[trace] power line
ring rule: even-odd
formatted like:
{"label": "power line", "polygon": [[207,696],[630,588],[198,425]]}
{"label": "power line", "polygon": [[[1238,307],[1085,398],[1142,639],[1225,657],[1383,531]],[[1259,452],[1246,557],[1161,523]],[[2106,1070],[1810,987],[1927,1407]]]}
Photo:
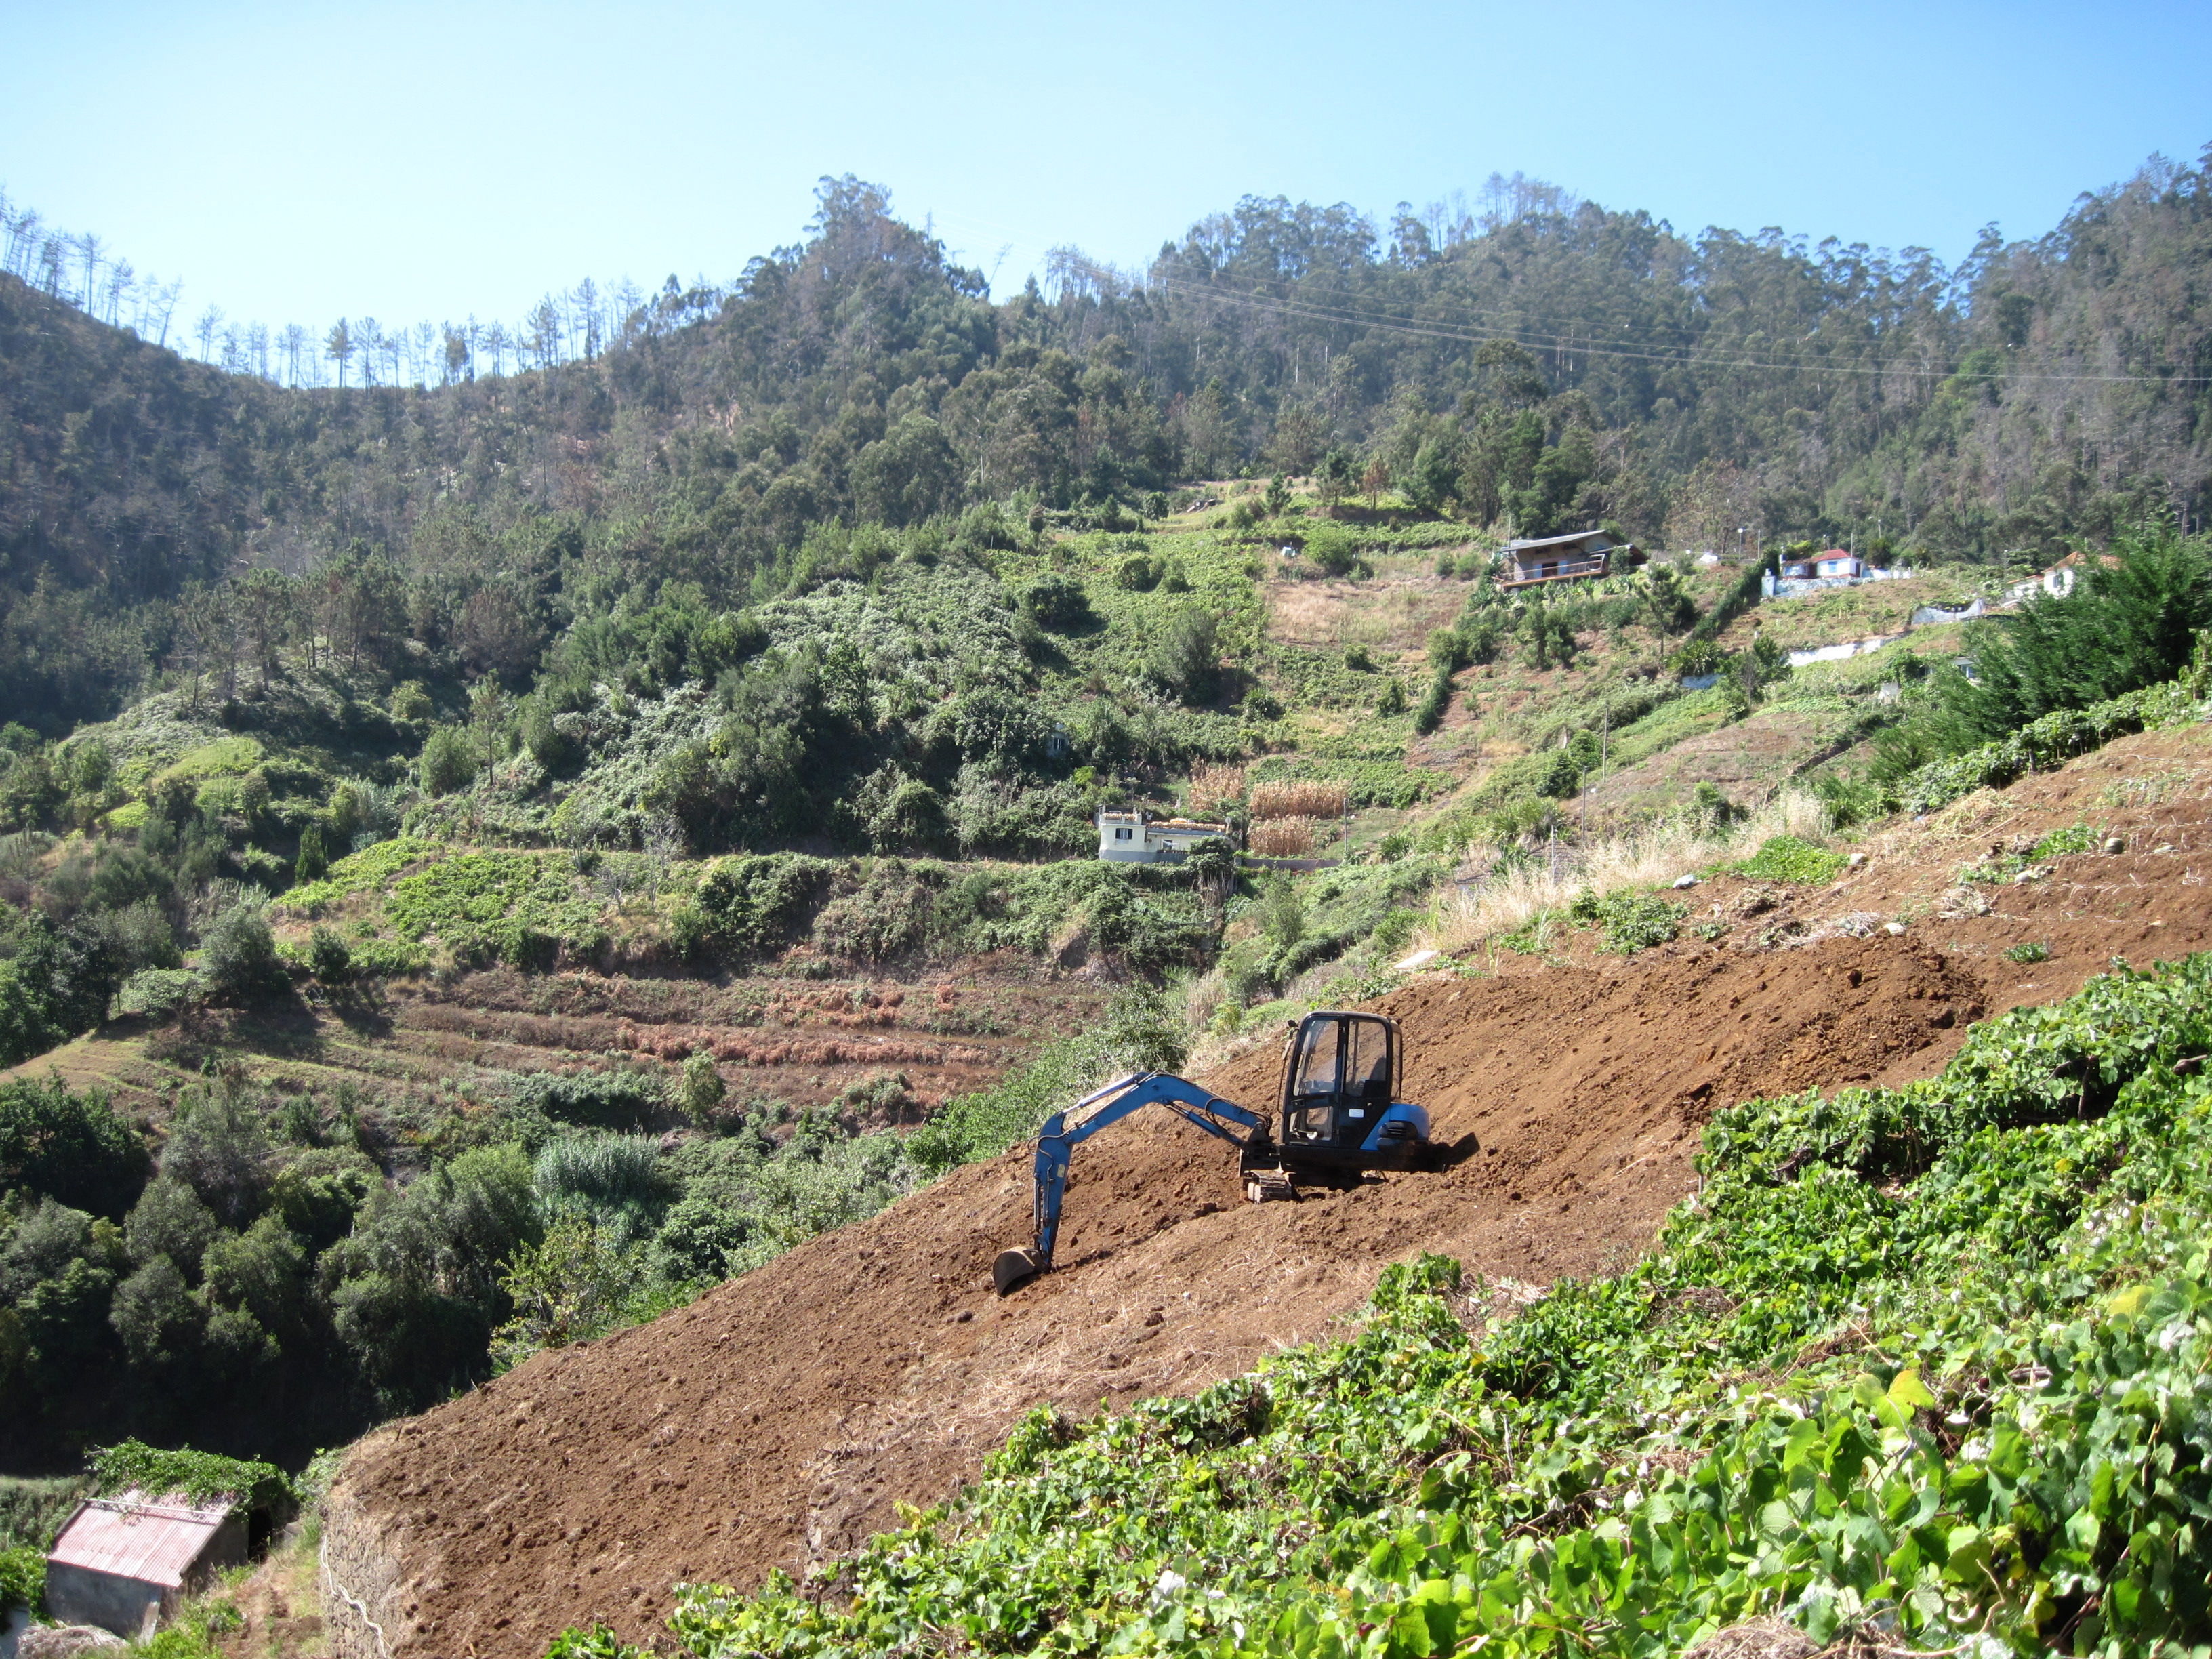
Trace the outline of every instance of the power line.
{"label": "power line", "polygon": [[[1901,363],[1871,366],[1818,362],[1778,362],[1764,359],[1695,357],[1696,343],[1686,343],[1676,351],[1632,349],[1586,341],[1574,334],[1540,334],[1531,329],[1495,328],[1478,334],[1469,326],[1402,320],[1385,313],[1235,289],[1173,277],[1160,277],[1154,286],[1220,303],[1237,305],[1266,313],[1310,321],[1336,323],[1474,346],[1500,337],[1531,350],[1571,353],[1688,368],[1764,370],[1810,374],[1823,374],[1869,377],[1893,376],[1939,380],[1959,377],[2056,382],[2139,383],[2161,368],[2179,368],[2180,364],[2154,364],[2139,372],[2123,374],[2007,371],[2002,376],[1978,374],[1957,368],[1921,368]],[[2209,378],[2200,374],[2174,374],[2169,383],[2196,384]]]}

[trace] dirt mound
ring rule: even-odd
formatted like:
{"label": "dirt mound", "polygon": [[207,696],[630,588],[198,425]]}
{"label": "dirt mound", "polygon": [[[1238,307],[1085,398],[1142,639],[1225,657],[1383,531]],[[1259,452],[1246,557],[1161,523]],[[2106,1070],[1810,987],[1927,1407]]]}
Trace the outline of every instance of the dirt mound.
{"label": "dirt mound", "polygon": [[[656,1324],[553,1354],[362,1445],[333,1496],[328,1542],[333,1578],[380,1623],[395,1653],[535,1656],[562,1626],[600,1617],[635,1640],[652,1636],[683,1579],[756,1582],[773,1566],[798,1571],[894,1522],[894,1499],[926,1504],[945,1497],[1027,1408],[1048,1401],[1076,1413],[1235,1375],[1277,1347],[1318,1337],[1369,1291],[1379,1265],[1425,1249],[1449,1252],[1488,1273],[1542,1281],[1633,1255],[1694,1181],[1688,1158],[1711,1109],[1751,1094],[1925,1073],[1940,1065],[1985,1003],[1978,977],[1934,952],[1886,937],[1755,956],[1711,951],[1488,981],[1434,980],[1403,989],[1382,1005],[1405,1022],[1407,1089],[1463,1155],[1443,1175],[1391,1176],[1291,1205],[1245,1206],[1225,1147],[1163,1114],[1142,1114],[1078,1152],[1056,1273],[1000,1303],[989,1291],[990,1258],[1029,1230],[1031,1182],[1026,1151],[963,1170],[874,1218],[816,1241]],[[1269,1104],[1277,1061],[1272,1048],[1250,1053],[1209,1080],[1229,1097]],[[325,1602],[343,1652],[353,1613],[333,1595]]]}

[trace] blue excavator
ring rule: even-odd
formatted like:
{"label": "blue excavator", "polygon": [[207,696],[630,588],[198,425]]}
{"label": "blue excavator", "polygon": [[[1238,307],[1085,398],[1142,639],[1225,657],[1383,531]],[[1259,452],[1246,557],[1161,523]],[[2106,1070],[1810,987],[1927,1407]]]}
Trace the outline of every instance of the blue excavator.
{"label": "blue excavator", "polygon": [[1369,1171],[1418,1169],[1433,1159],[1429,1115],[1421,1106],[1397,1100],[1402,1048],[1395,1022],[1382,1015],[1316,1010],[1296,1023],[1285,1052],[1279,1098],[1274,1120],[1218,1097],[1182,1077],[1163,1073],[1132,1073],[1095,1091],[1044,1121],[1036,1152],[1033,1243],[1000,1252],[993,1264],[994,1283],[1001,1297],[1052,1267],[1073,1149],[1094,1133],[1148,1105],[1159,1105],[1238,1149],[1245,1196],[1254,1201],[1297,1199],[1300,1182],[1340,1186]]}

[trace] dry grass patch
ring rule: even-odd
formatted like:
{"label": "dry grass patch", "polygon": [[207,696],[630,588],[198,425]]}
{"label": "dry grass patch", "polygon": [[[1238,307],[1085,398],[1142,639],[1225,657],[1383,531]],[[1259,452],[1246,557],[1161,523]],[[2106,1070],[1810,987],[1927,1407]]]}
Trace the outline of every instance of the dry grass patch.
{"label": "dry grass patch", "polygon": [[1706,831],[1679,823],[1594,841],[1580,849],[1560,848],[1555,862],[1543,857],[1496,870],[1477,884],[1454,891],[1439,902],[1417,945],[1451,953],[1522,927],[1540,912],[1563,909],[1583,891],[1602,896],[1624,890],[1668,885],[1697,867],[1747,857],[1770,837],[1786,834],[1809,840],[1826,831],[1826,807],[1814,795],[1790,790],[1738,824]]}

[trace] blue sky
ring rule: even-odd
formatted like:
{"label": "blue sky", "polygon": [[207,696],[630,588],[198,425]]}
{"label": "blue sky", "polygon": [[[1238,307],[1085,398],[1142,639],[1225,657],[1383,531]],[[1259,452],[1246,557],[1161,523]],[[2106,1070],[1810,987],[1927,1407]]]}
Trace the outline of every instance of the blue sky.
{"label": "blue sky", "polygon": [[1765,226],[1960,257],[1987,220],[2019,236],[2049,229],[2078,191],[2126,177],[2154,150],[2191,163],[2212,134],[2212,8],[2201,3],[1741,5],[977,5],[495,4],[300,6],[0,2],[9,94],[0,104],[0,188],[59,226],[98,233],[141,270],[185,278],[184,306],[271,322],[517,317],[544,291],[583,277],[732,276],[750,255],[799,239],[819,174],[852,173],[878,182],[1010,293],[1058,242],[1126,265],[1244,192],[1350,203],[1380,217],[1517,168],[1613,207],[1643,207],[1683,228]]}

